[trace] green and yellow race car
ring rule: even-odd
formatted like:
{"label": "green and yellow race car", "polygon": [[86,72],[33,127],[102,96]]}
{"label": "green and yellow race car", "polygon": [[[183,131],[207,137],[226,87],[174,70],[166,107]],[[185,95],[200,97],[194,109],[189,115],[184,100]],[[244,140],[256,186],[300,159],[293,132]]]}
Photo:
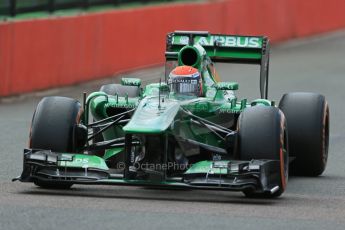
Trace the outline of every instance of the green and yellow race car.
{"label": "green and yellow race car", "polygon": [[[241,191],[247,196],[272,197],[279,197],[286,188],[289,174],[297,175],[318,176],[324,171],[327,161],[329,137],[329,108],[324,96],[313,93],[288,93],[283,96],[278,106],[268,98],[269,48],[269,41],[267,37],[211,34],[203,31],[175,31],[167,35],[165,56],[166,60],[164,80],[142,86],[139,78],[122,78],[121,84],[111,84],[102,86],[100,90],[84,97],[83,104],[72,98],[58,97],[46,97],[40,101],[33,116],[30,134],[29,149],[24,150],[24,168],[20,177],[13,179],[25,182],[32,182],[44,188],[69,188],[74,184],[90,184],[125,185]],[[254,64],[260,65],[260,98],[250,101],[236,97],[237,82],[220,82],[214,66],[215,62]]]}

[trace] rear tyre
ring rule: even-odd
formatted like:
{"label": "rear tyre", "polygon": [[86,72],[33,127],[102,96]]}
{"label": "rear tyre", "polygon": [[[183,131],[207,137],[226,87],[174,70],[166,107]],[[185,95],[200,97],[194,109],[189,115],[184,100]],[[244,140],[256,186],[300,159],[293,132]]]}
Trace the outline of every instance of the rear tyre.
{"label": "rear tyre", "polygon": [[304,176],[317,176],[323,173],[327,164],[329,140],[329,108],[324,96],[313,93],[288,93],[283,96],[280,102],[279,107],[283,112],[285,114],[289,131],[289,144],[291,156],[295,158],[291,164],[291,170],[292,174]]}
{"label": "rear tyre", "polygon": [[121,97],[128,95],[128,97],[138,97],[140,93],[140,91],[139,87],[135,86],[126,86],[119,84],[106,84],[108,85],[103,85],[100,89],[101,92],[104,92],[110,95],[114,95],[116,94]]}
{"label": "rear tyre", "polygon": [[[76,100],[64,97],[44,97],[39,103],[33,116],[31,127],[30,136],[29,147],[35,149],[41,149],[50,150],[54,152],[75,152],[74,140],[74,127],[79,123],[82,112],[81,104]],[[34,183],[39,186],[44,188],[65,189],[69,188],[73,185],[70,183],[55,183],[36,180]]]}
{"label": "rear tyre", "polygon": [[280,160],[280,168],[279,172],[272,172],[279,182],[279,190],[273,193],[257,193],[252,190],[247,190],[243,193],[248,197],[260,197],[271,198],[280,196],[285,190],[288,178],[288,148],[286,123],[284,115],[278,108],[263,106],[256,106],[245,109],[241,114],[238,121],[238,150],[240,159],[243,160],[249,161],[253,159],[257,159]]}

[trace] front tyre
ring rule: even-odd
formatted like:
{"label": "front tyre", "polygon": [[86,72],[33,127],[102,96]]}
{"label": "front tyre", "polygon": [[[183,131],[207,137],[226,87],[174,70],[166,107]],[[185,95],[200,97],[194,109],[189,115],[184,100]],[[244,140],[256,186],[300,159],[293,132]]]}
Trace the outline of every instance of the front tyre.
{"label": "front tyre", "polygon": [[41,180],[34,180],[34,184],[39,187],[46,189],[53,189],[62,190],[66,190],[71,188],[73,184],[68,182],[55,182],[55,183],[43,181]]}
{"label": "front tyre", "polygon": [[[64,97],[45,97],[38,104],[33,116],[30,134],[29,147],[33,149],[41,149],[64,153],[69,152],[73,152],[76,150],[74,140],[78,138],[74,138],[74,128],[80,121],[82,110],[80,103],[76,100]],[[56,183],[48,182],[39,180],[35,180],[34,183],[41,187],[51,189],[65,189],[70,188],[73,184],[64,182]]]}
{"label": "front tyre", "polygon": [[244,191],[244,194],[248,197],[260,197],[271,198],[280,196],[285,191],[288,178],[288,154],[287,131],[285,118],[283,113],[278,108],[263,106],[253,106],[255,107],[248,108],[243,111],[239,117],[238,124],[238,153],[241,160],[249,161],[255,159],[279,160],[280,164],[280,170],[277,172],[272,172],[271,176],[275,178],[278,183],[279,189],[272,194],[270,193],[257,193],[251,190]]}

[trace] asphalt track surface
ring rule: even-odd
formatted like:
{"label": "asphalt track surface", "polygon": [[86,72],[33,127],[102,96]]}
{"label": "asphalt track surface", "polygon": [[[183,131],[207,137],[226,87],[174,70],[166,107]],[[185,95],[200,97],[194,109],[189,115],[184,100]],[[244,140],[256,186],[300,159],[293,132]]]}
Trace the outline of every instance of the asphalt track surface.
{"label": "asphalt track surface", "polygon": [[[112,82],[115,78],[102,81],[12,98],[2,100],[0,106],[0,229],[94,229],[237,229],[345,229],[345,125],[344,121],[345,111],[343,105],[345,98],[345,32],[338,32],[319,37],[289,42],[276,46],[272,50],[269,95],[271,99],[278,101],[285,92],[298,91],[318,92],[325,95],[331,107],[331,129],[329,159],[327,168],[322,176],[315,178],[290,178],[287,190],[280,198],[271,200],[247,199],[240,193],[209,191],[196,191],[162,190],[132,187],[106,186],[74,186],[70,191],[49,190],[41,189],[31,184],[11,182],[12,178],[20,174],[22,167],[22,150],[27,144],[28,134],[31,117],[35,107],[41,97],[49,95],[61,95],[80,98],[83,91],[91,92],[97,89],[105,82]],[[247,95],[252,99],[258,97],[258,76],[257,67],[218,65],[220,74],[224,80],[238,80],[240,84],[240,95]],[[156,79],[163,74],[163,68],[154,68],[130,74],[147,79]]]}

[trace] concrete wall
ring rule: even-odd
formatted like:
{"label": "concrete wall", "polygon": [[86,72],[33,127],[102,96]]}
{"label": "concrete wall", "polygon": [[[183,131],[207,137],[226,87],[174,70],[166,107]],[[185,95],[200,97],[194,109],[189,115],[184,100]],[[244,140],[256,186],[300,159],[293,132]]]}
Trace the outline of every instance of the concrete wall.
{"label": "concrete wall", "polygon": [[268,35],[273,42],[320,33],[345,27],[345,0],[315,0],[311,1],[291,0],[214,0],[204,3],[193,3],[185,5],[181,4],[134,9],[109,11],[100,13],[86,14],[70,17],[53,17],[33,20],[0,22],[0,96],[5,96],[76,83],[108,76],[115,73],[160,63],[164,61],[165,38],[166,33],[177,29],[182,30],[207,30],[214,33],[226,33],[250,35]]}

